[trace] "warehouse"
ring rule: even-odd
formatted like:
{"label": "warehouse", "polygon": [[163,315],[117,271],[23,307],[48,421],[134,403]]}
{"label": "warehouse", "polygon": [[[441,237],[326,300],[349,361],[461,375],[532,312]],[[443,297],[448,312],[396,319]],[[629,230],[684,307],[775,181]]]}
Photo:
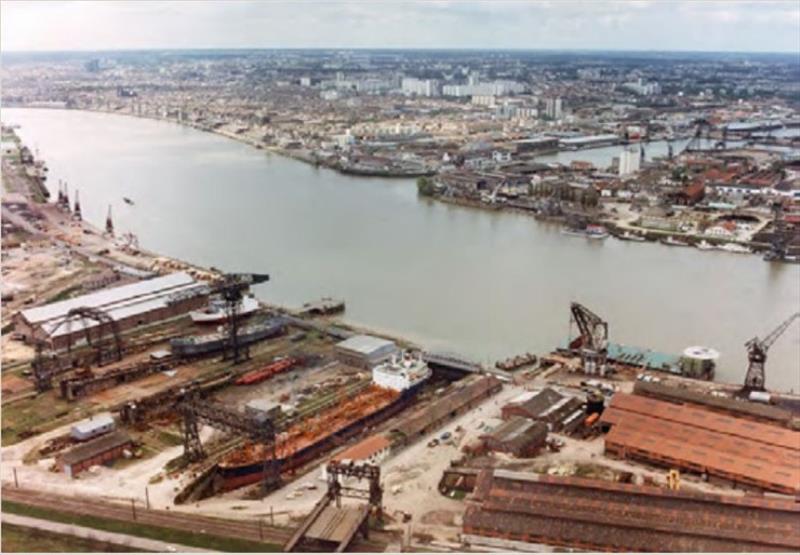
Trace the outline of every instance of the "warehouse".
{"label": "warehouse", "polygon": [[370,369],[390,359],[393,355],[397,353],[398,349],[394,342],[382,338],[366,335],[357,335],[338,343],[335,347],[336,357],[345,365],[366,369]]}
{"label": "warehouse", "polygon": [[115,422],[111,413],[103,413],[75,423],[70,429],[70,436],[77,441],[85,441],[112,431],[115,429]]}
{"label": "warehouse", "polygon": [[73,448],[59,457],[58,465],[67,477],[73,478],[93,466],[107,463],[116,459],[123,454],[125,450],[131,449],[133,445],[131,438],[123,431],[114,431]]}
{"label": "warehouse", "polygon": [[533,550],[533,544],[545,543],[591,551],[656,552],[752,552],[776,551],[797,552],[800,548],[800,529],[797,525],[800,506],[792,500],[770,499],[754,496],[717,495],[570,477],[561,477],[487,469],[481,470],[464,516],[462,539],[468,544],[498,547],[505,551],[515,542],[523,542],[516,551]]}
{"label": "warehouse", "polygon": [[609,408],[604,411],[600,422],[611,429],[605,439],[605,453],[622,458],[628,458],[693,472],[736,485],[794,495],[800,492],[800,467],[796,464],[800,457],[800,433],[781,428],[685,405],[675,405],[661,401],[616,393]]}
{"label": "warehouse", "polygon": [[575,413],[583,414],[582,401],[578,398],[562,394],[551,388],[546,388],[540,391],[526,392],[512,400],[501,409],[502,419],[507,420],[517,417],[522,417],[546,424],[550,431],[559,432],[563,431],[567,422],[573,423]]}
{"label": "warehouse", "polygon": [[412,442],[459,415],[470,410],[502,389],[502,382],[494,376],[474,376],[452,385],[437,401],[419,409],[401,420],[391,429],[403,438],[401,443],[407,444]]}
{"label": "warehouse", "polygon": [[100,334],[101,322],[88,318],[74,316],[67,321],[70,310],[86,308],[102,311],[113,321],[121,332],[139,326],[146,325],[184,315],[207,305],[210,288],[205,284],[196,281],[187,273],[179,272],[113,288],[21,311],[15,315],[15,328],[27,342],[33,342],[35,338],[51,341],[54,349],[62,349],[85,341],[87,330]]}
{"label": "warehouse", "polygon": [[504,422],[489,434],[482,435],[481,439],[488,451],[501,452],[520,458],[531,458],[537,455],[546,442],[548,432],[547,425],[542,422],[533,421],[523,417],[515,417]]}

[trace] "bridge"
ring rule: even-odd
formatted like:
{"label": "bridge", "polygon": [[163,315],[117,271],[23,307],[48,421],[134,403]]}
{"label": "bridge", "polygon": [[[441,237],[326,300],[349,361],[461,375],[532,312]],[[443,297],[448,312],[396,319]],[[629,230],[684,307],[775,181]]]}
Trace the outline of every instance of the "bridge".
{"label": "bridge", "polygon": [[447,369],[466,373],[485,374],[491,374],[505,381],[511,381],[512,375],[508,372],[494,367],[490,368],[484,367],[482,364],[471,361],[459,355],[449,353],[424,351],[421,358],[427,363]]}
{"label": "bridge", "polygon": [[[293,534],[283,548],[284,552],[312,550],[340,553],[347,549],[359,532],[367,539],[369,531],[369,516],[374,511],[378,519],[382,519],[382,488],[380,484],[380,467],[367,464],[343,463],[332,461],[327,465],[328,481],[328,490]],[[363,479],[367,480],[369,488],[365,490],[352,485],[353,479],[359,482]],[[342,497],[349,497],[368,501],[342,505]],[[346,477],[347,481],[339,480]]]}

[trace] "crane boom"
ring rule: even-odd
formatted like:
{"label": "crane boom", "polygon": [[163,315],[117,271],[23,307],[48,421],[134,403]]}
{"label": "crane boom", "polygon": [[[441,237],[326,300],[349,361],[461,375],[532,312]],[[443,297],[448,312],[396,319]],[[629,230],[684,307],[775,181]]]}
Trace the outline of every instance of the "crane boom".
{"label": "crane boom", "polygon": [[585,373],[605,375],[607,369],[606,365],[608,346],[608,324],[599,316],[581,304],[574,302],[570,304],[571,320],[575,322],[578,328],[579,334],[569,345],[570,349],[580,351]]}
{"label": "crane boom", "polygon": [[212,285],[212,291],[220,294],[226,305],[228,339],[224,348],[223,360],[232,359],[233,363],[237,364],[250,357],[247,348],[240,345],[238,336],[239,330],[239,312],[244,293],[251,285],[267,282],[270,278],[268,274],[248,273],[227,273],[217,282]]}
{"label": "crane boom", "polygon": [[768,350],[772,345],[800,315],[800,312],[796,312],[780,324],[766,336],[764,340],[754,337],[745,344],[748,350],[748,359],[749,363],[744,386],[744,391],[763,391],[765,388],[765,366]]}

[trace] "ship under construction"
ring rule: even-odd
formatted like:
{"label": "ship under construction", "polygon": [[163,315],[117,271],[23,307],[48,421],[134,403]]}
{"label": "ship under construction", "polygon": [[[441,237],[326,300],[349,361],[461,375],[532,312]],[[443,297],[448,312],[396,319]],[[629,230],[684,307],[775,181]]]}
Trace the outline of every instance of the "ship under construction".
{"label": "ship under construction", "polygon": [[[276,436],[274,458],[281,472],[290,472],[366,429],[385,421],[409,406],[432,373],[422,359],[406,356],[391,360],[373,369],[372,382],[352,396],[309,418],[298,421]],[[260,443],[248,442],[241,448],[224,457],[217,465],[213,488],[215,492],[228,491],[263,480],[265,470],[264,461],[268,447]]]}

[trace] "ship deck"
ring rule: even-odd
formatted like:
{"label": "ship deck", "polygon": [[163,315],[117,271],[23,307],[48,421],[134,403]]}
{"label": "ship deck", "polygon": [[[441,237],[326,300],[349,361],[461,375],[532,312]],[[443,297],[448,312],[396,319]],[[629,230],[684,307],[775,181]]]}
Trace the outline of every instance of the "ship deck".
{"label": "ship deck", "polygon": [[[390,405],[400,397],[399,392],[372,385],[355,396],[345,400],[331,408],[294,424],[278,436],[276,442],[276,458],[281,459],[289,457],[346,428],[353,423]],[[263,460],[265,446],[248,442],[243,448],[231,454],[219,463],[221,467],[234,467],[249,464]]]}

